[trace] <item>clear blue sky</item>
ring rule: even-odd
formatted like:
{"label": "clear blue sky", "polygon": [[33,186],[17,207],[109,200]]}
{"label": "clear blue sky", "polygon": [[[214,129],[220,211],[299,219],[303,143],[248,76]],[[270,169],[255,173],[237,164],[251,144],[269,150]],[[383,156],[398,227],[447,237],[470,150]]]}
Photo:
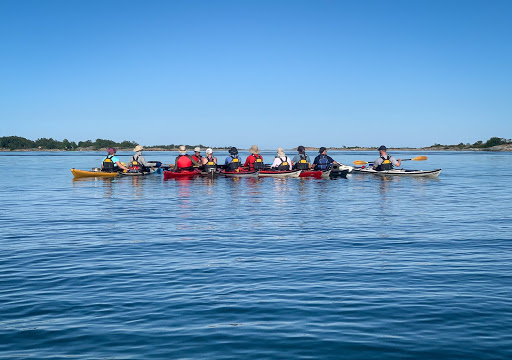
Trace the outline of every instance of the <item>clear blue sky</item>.
{"label": "clear blue sky", "polygon": [[0,136],[16,135],[34,139],[41,137],[75,140],[97,139],[132,140],[145,145],[180,143],[220,146],[233,144],[245,148],[257,143],[261,148],[291,147],[300,144],[312,146],[370,146],[384,144],[391,146],[417,146],[485,140],[492,136],[512,138],[512,1],[429,0],[405,1],[242,0],[232,1],[201,0],[165,1],[0,0]]}

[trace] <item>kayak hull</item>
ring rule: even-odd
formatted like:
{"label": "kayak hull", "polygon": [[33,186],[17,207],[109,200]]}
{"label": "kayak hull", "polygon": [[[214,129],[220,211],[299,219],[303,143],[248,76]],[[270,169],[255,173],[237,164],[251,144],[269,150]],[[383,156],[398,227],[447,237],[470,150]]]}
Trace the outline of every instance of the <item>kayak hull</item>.
{"label": "kayak hull", "polygon": [[301,170],[280,171],[264,170],[263,170],[259,172],[259,176],[262,177],[287,178],[297,178],[301,175]]}
{"label": "kayak hull", "polygon": [[71,171],[75,179],[93,177],[99,177],[110,178],[118,176],[118,172],[113,172],[93,171],[89,171],[76,169],[72,168]]}
{"label": "kayak hull", "polygon": [[416,170],[396,169],[380,171],[377,171],[371,168],[358,168],[354,171],[358,173],[373,174],[379,176],[395,176],[418,177],[423,177],[434,178],[438,177],[442,169],[426,170]]}
{"label": "kayak hull", "polygon": [[172,179],[189,179],[201,175],[201,172],[197,171],[163,171],[164,177],[165,180]]}
{"label": "kayak hull", "polygon": [[154,173],[158,170],[155,168],[150,168],[150,170],[146,172],[133,171],[121,172],[118,174],[121,176],[146,176]]}
{"label": "kayak hull", "polygon": [[220,174],[226,177],[233,177],[242,178],[240,177],[253,178],[258,177],[259,172],[257,171],[245,171],[233,172],[221,171]]}
{"label": "kayak hull", "polygon": [[329,176],[331,172],[331,170],[323,171],[319,170],[315,171],[302,170],[299,176],[299,177],[303,178],[307,177],[308,178],[322,179],[323,178],[329,178]]}

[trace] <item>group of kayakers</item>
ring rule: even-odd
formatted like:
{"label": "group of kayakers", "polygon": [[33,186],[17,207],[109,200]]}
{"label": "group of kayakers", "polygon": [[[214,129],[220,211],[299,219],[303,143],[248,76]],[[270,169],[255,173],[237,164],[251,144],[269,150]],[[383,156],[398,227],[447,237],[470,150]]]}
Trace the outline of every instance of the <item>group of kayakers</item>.
{"label": "group of kayakers", "polygon": [[[327,155],[327,149],[320,146],[319,153],[312,162],[303,145],[297,147],[297,154],[291,159],[286,154],[283,148],[278,148],[270,168],[279,171],[290,171],[295,169],[302,170],[327,170],[331,168],[333,164],[339,164],[334,159]],[[194,150],[194,155],[189,155],[185,146],[181,145],[178,150],[179,153],[175,160],[174,167],[175,170],[190,170],[196,168],[201,168],[207,171],[217,168],[217,159],[213,154],[213,150],[210,148],[206,149],[205,156],[201,156],[201,150],[198,146]],[[226,171],[237,171],[241,168],[250,171],[263,170],[265,167],[262,156],[257,145],[252,145],[249,150],[250,154],[242,165],[243,159],[239,157],[238,149],[235,147],[229,148],[229,156],[226,157],[224,163]],[[142,154],[144,149],[140,144],[133,149],[134,153],[126,167],[116,156],[116,148],[108,148],[108,154],[103,161],[102,168],[105,171],[132,170],[144,171],[150,167]],[[388,155],[385,145],[378,148],[380,156],[373,164],[374,169],[379,170],[388,170],[393,168],[393,166],[400,166],[401,160]]]}

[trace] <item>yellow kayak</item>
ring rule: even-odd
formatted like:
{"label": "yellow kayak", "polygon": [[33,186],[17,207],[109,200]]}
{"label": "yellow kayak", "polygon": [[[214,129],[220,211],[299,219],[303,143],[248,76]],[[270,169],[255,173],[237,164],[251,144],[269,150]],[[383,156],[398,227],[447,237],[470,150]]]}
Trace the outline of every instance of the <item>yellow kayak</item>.
{"label": "yellow kayak", "polygon": [[72,168],[71,171],[75,179],[77,178],[94,177],[114,177],[118,176],[118,172],[113,172],[93,171],[79,170]]}

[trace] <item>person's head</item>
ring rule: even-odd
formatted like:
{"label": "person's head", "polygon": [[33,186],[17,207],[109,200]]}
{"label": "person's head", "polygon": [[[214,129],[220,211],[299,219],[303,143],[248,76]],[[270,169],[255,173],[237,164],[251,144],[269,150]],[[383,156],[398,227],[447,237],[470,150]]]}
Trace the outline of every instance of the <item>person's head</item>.
{"label": "person's head", "polygon": [[234,156],[235,155],[239,154],[238,153],[238,151],[236,147],[233,147],[229,149],[229,154]]}
{"label": "person's head", "polygon": [[258,155],[260,153],[259,149],[257,145],[252,145],[250,149],[249,150],[250,153],[256,155]]}
{"label": "person's head", "polygon": [[108,148],[107,151],[109,155],[115,155],[116,153],[116,149],[112,147],[110,148]]}
{"label": "person's head", "polygon": [[179,153],[182,154],[186,154],[187,151],[185,146],[181,145],[180,147],[179,145]]}
{"label": "person's head", "polygon": [[285,157],[286,155],[284,149],[280,147],[280,148],[277,149],[277,155],[280,157]]}
{"label": "person's head", "polygon": [[386,146],[382,145],[378,148],[379,153],[382,155],[386,154],[387,149]]}
{"label": "person's head", "polygon": [[200,147],[195,147],[194,151],[196,155],[199,155],[201,151]]}
{"label": "person's head", "polygon": [[213,155],[213,150],[211,148],[207,148],[209,149],[206,149],[206,155]]}
{"label": "person's head", "polygon": [[320,147],[319,152],[319,154],[326,154],[327,149],[324,147]]}
{"label": "person's head", "polygon": [[305,152],[305,147],[301,145],[299,146],[298,146],[297,150],[299,154],[304,154]]}
{"label": "person's head", "polygon": [[133,150],[135,152],[139,152],[144,150],[142,146],[141,145],[137,145]]}

